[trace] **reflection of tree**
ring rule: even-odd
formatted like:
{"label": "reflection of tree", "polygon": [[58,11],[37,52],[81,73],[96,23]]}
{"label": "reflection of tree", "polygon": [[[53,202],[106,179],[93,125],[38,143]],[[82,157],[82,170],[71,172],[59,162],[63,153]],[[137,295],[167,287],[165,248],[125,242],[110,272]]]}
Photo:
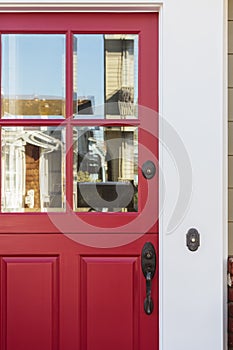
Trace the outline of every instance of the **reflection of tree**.
{"label": "reflection of tree", "polygon": [[89,173],[86,171],[78,171],[77,176],[77,181],[80,182],[91,182],[91,179]]}

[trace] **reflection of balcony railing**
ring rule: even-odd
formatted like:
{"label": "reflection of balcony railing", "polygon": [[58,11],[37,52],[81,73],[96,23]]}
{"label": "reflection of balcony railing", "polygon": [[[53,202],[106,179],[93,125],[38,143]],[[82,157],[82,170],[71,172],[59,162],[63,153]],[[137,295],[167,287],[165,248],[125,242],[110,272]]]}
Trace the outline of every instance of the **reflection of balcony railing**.
{"label": "reflection of balcony railing", "polygon": [[118,101],[118,105],[121,117],[122,116],[135,116],[136,114],[136,105],[130,102],[126,102]]}
{"label": "reflection of balcony railing", "polygon": [[122,116],[135,116],[136,114],[136,106],[134,103],[134,87],[127,87],[125,86],[121,88],[119,92],[119,98],[118,105],[121,117]]}
{"label": "reflection of balcony railing", "polygon": [[130,211],[133,211],[134,207],[134,195],[136,190],[131,182],[79,182],[77,183],[78,195],[78,202],[77,204],[78,208],[82,208],[87,207],[97,210],[101,210],[104,208],[110,209],[119,208],[126,208]]}

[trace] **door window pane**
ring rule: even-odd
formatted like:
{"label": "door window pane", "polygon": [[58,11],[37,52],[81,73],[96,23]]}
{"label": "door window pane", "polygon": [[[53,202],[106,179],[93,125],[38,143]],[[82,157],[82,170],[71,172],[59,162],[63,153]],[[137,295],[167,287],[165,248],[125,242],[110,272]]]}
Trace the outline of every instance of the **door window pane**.
{"label": "door window pane", "polygon": [[74,116],[79,118],[122,119],[137,118],[138,88],[138,36],[130,34],[104,34],[94,35],[74,35],[73,46],[73,50],[74,74],[73,78],[74,102]]}
{"label": "door window pane", "polygon": [[74,181],[74,207],[76,211],[95,211],[110,212],[119,211],[126,212],[137,211],[138,164],[138,143],[137,128],[133,127],[100,127],[74,127],[73,131],[74,141],[74,163],[73,167]]}
{"label": "door window pane", "polygon": [[2,37],[2,67],[1,114],[2,118],[61,118],[65,116],[65,35],[55,34],[4,34]]}
{"label": "door window pane", "polygon": [[64,143],[65,141],[65,129],[52,127],[3,127],[1,136],[2,156],[1,171],[2,175],[1,194],[2,192],[1,207],[3,212],[34,212],[63,211],[65,208],[65,191],[64,187],[65,157]]}

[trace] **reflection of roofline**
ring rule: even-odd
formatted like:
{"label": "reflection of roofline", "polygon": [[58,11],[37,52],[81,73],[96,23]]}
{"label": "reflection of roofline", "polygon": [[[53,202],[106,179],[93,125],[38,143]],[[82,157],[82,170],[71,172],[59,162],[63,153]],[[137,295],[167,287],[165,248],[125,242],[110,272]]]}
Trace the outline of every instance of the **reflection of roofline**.
{"label": "reflection of roofline", "polygon": [[20,95],[16,94],[14,95],[3,95],[2,97],[3,99],[24,100],[63,100],[66,98],[62,96],[44,95]]}
{"label": "reflection of roofline", "polygon": [[105,40],[134,40],[139,36],[136,34],[105,34],[104,36]]}
{"label": "reflection of roofline", "polygon": [[91,100],[87,99],[81,99],[83,100],[79,99],[78,100],[78,105],[80,105],[90,102],[91,104]]}
{"label": "reflection of roofline", "polygon": [[6,112],[5,111],[4,117],[3,115],[1,119],[64,119],[64,116],[62,115],[18,115],[10,114]]}

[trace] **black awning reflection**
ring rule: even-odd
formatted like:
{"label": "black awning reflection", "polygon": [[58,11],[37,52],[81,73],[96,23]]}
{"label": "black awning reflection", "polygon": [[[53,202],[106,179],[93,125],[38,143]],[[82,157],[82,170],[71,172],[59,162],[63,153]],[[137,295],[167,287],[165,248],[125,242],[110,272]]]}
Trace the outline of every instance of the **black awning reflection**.
{"label": "black awning reflection", "polygon": [[99,211],[104,208],[111,210],[118,208],[126,208],[132,212],[134,208],[134,196],[136,189],[133,184],[134,183],[130,182],[77,182],[78,197],[77,202],[79,208],[88,207]]}

